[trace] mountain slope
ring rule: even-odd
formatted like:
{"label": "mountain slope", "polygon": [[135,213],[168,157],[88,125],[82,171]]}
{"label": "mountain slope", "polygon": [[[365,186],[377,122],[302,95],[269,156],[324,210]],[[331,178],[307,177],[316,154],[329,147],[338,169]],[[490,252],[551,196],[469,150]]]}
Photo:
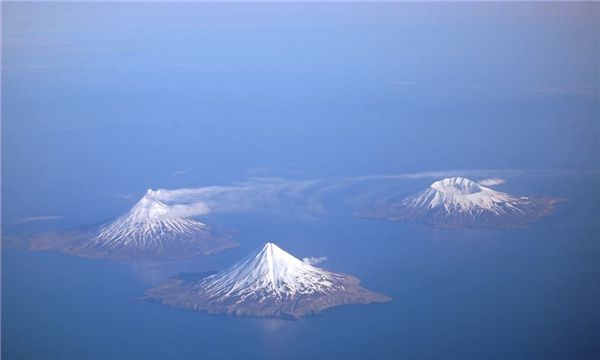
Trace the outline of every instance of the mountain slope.
{"label": "mountain slope", "polygon": [[367,211],[362,214],[368,217],[383,218],[393,221],[414,221],[445,228],[474,227],[494,227],[509,228],[522,227],[552,212],[557,199],[545,198],[515,197],[478,184],[466,178],[460,177],[453,177],[434,182],[430,187],[422,192],[395,203],[384,205]]}
{"label": "mountain slope", "polygon": [[330,272],[307,264],[291,255],[272,243],[268,243],[263,247],[256,250],[226,270],[197,281],[186,281],[182,278],[175,278],[147,291],[148,297],[172,306],[185,308],[212,313],[224,313],[228,314],[296,318],[306,315],[317,313],[327,308],[343,304],[361,304],[390,301],[387,296],[369,291],[359,286],[359,281],[352,276]]}

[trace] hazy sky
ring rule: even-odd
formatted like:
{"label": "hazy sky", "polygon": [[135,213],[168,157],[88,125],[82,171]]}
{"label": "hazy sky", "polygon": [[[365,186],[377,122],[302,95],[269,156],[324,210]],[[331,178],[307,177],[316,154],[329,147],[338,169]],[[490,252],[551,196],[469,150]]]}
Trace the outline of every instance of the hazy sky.
{"label": "hazy sky", "polygon": [[[599,3],[518,3],[502,4],[468,3],[237,4],[193,3],[2,3],[2,158],[3,214],[5,218],[75,215],[77,207],[86,202],[106,203],[109,198],[143,193],[147,187],[174,187],[222,184],[259,174],[307,177],[382,174],[448,169],[582,169],[599,171]],[[113,207],[98,214],[113,213]]]}

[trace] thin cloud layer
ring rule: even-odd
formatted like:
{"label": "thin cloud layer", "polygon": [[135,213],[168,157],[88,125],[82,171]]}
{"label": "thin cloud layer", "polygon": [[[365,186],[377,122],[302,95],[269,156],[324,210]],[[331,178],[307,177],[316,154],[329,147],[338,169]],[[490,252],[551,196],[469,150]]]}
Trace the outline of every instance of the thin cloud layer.
{"label": "thin cloud layer", "polygon": [[193,169],[190,167],[187,168],[175,171],[170,175],[174,177],[176,176],[179,176],[184,175],[191,171]]}
{"label": "thin cloud layer", "polygon": [[229,186],[212,186],[196,188],[187,188],[171,190],[166,189],[150,190],[147,195],[157,200],[169,204],[170,215],[191,217],[204,215],[210,213],[270,212],[275,212],[279,214],[284,214],[292,212],[302,217],[313,217],[324,212],[319,199],[319,188],[321,181],[313,180],[294,181],[276,178],[254,178],[247,181]]}
{"label": "thin cloud layer", "polygon": [[328,212],[324,202],[327,197],[337,195],[336,199],[352,205],[363,205],[371,202],[405,194],[406,190],[402,181],[424,179],[435,181],[446,177],[461,176],[484,178],[478,184],[490,186],[502,184],[505,180],[497,176],[514,176],[524,173],[520,170],[447,170],[389,175],[377,175],[319,179],[292,180],[283,178],[268,178],[254,177],[245,181],[225,186],[210,186],[194,188],[148,190],[147,195],[169,205],[169,216],[184,217],[202,216],[211,213],[268,213],[278,216],[286,216],[291,215],[297,218],[315,218]]}
{"label": "thin cloud layer", "polygon": [[327,260],[327,257],[325,256],[321,256],[323,257],[306,257],[302,259],[303,262],[309,265],[313,265],[313,266],[321,263]]}
{"label": "thin cloud layer", "polygon": [[502,184],[506,182],[506,180],[499,178],[486,178],[488,179],[484,179],[478,182],[479,185],[487,186],[491,186],[498,185]]}
{"label": "thin cloud layer", "polygon": [[29,223],[33,222],[46,221],[63,219],[65,218],[64,216],[50,215],[45,215],[47,216],[42,216],[26,217],[19,220],[14,223],[18,224]]}
{"label": "thin cloud layer", "polygon": [[174,218],[199,216],[207,214],[211,212],[210,208],[206,204],[199,202],[189,204],[177,204],[169,206],[169,216]]}

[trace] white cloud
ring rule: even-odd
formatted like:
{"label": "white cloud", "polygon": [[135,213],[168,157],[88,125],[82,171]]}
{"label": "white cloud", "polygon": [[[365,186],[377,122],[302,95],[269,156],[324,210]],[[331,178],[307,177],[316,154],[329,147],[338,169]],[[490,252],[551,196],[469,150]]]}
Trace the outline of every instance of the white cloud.
{"label": "white cloud", "polygon": [[334,195],[344,203],[360,206],[406,194],[406,188],[402,185],[402,181],[424,179],[429,182],[452,176],[464,176],[474,178],[485,178],[479,184],[486,185],[497,185],[504,181],[500,176],[517,176],[530,171],[518,170],[488,170],[448,170],[386,175],[355,176],[349,177],[294,180],[277,177],[253,177],[241,182],[228,185],[221,185],[192,188],[149,190],[148,194],[169,206],[175,216],[191,217],[205,215],[209,213],[266,213],[282,217],[292,216],[299,219],[313,219],[327,213],[326,198]]}
{"label": "white cloud", "polygon": [[190,167],[184,169],[175,171],[170,175],[174,177],[176,176],[180,176],[185,174],[192,170],[192,168]]}
{"label": "white cloud", "polygon": [[395,81],[391,82],[391,85],[398,86],[415,86],[419,84],[418,83],[413,81],[400,80],[402,81]]}
{"label": "white cloud", "polygon": [[324,257],[306,257],[302,259],[303,262],[310,265],[316,265],[321,263],[327,260],[327,257],[323,256]]}
{"label": "white cloud", "polygon": [[190,217],[199,216],[207,214],[211,212],[210,208],[205,204],[201,202],[195,202],[197,203],[185,204],[178,204],[172,205],[168,207],[169,211],[168,216],[179,218],[177,217]]}
{"label": "white cloud", "polygon": [[42,216],[26,217],[14,222],[18,224],[35,222],[42,221],[57,220],[65,218],[64,216],[48,215],[44,215],[46,216]]}
{"label": "white cloud", "polygon": [[566,85],[558,85],[549,87],[532,89],[529,90],[530,93],[536,93],[542,95],[553,95],[557,96],[564,95],[585,96],[587,97],[598,98],[600,95],[600,88],[594,87],[579,85],[568,84]]}
{"label": "white cloud", "polygon": [[486,178],[488,179],[484,179],[478,182],[479,185],[487,186],[491,186],[498,185],[502,184],[506,182],[506,180],[499,178]]}
{"label": "white cloud", "polygon": [[174,211],[189,216],[197,216],[209,213],[272,212],[282,215],[293,213],[297,216],[304,217],[313,217],[325,211],[318,198],[321,180],[302,180],[294,181],[277,178],[252,178],[244,182],[228,186],[211,186],[196,188],[187,188],[171,190],[166,189],[150,190],[148,194],[157,200],[170,204]]}

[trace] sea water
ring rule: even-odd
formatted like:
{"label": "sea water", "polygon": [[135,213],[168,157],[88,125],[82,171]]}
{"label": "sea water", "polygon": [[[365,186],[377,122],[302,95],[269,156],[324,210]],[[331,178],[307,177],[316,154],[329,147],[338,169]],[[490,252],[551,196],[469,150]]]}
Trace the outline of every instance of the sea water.
{"label": "sea water", "polygon": [[[559,204],[555,213],[524,230],[442,230],[416,224],[401,224],[353,217],[350,212],[332,211],[319,218],[301,221],[254,215],[223,216],[220,220],[222,224],[237,231],[236,239],[242,246],[212,256],[177,262],[146,262],[130,263],[86,259],[54,253],[5,250],[2,255],[2,359],[399,359],[593,359],[599,350],[600,322],[598,310],[600,285],[598,231],[597,176],[586,176],[544,182],[540,191],[552,191],[568,200]],[[326,256],[327,260],[317,266],[358,276],[364,287],[391,296],[394,301],[384,304],[337,307],[297,321],[204,314],[139,300],[144,290],[177,273],[219,270],[231,264],[251,250],[271,240],[297,257]]]}

